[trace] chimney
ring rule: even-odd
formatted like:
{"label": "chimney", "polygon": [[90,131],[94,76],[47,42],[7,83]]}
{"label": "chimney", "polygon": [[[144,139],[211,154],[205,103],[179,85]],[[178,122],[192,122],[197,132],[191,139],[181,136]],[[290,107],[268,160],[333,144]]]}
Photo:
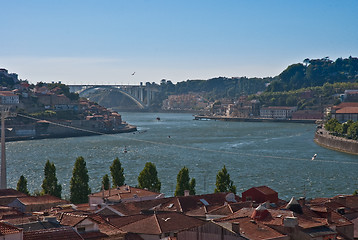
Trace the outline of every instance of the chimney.
{"label": "chimney", "polygon": [[294,228],[295,227],[298,225],[298,221],[297,217],[285,217],[283,220],[284,227]]}
{"label": "chimney", "polygon": [[237,222],[232,222],[231,228],[233,228],[231,230],[236,233],[239,234],[240,234],[240,224]]}
{"label": "chimney", "polygon": [[337,201],[338,203],[343,205],[346,206],[346,196],[341,195],[337,197],[339,198],[336,199],[336,203]]}
{"label": "chimney", "polygon": [[184,196],[189,196],[190,195],[190,191],[188,190],[184,190]]}
{"label": "chimney", "polygon": [[298,201],[301,206],[301,207],[305,206],[306,201],[305,197],[300,197]]}

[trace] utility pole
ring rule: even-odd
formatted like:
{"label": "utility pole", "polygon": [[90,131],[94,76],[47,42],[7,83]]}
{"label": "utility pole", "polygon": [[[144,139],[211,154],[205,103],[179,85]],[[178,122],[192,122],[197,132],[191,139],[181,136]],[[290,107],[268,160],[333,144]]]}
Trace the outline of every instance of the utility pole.
{"label": "utility pole", "polygon": [[0,105],[1,113],[1,160],[0,183],[0,189],[5,189],[7,188],[7,184],[6,165],[6,156],[5,135],[5,119],[10,116],[16,116],[16,114],[14,114],[10,113],[10,110],[11,106],[7,105]]}
{"label": "utility pole", "polygon": [[10,108],[11,107],[2,105],[1,108],[1,169],[0,176],[1,174],[0,181],[0,189],[6,189],[7,187],[6,165],[6,157],[5,150],[6,152],[5,141],[5,118],[8,117]]}

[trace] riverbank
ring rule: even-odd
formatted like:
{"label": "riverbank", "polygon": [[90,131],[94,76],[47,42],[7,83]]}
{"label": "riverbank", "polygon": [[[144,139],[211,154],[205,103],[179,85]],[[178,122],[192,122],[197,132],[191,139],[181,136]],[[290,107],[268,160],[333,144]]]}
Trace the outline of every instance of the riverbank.
{"label": "riverbank", "polygon": [[308,123],[313,124],[311,123],[316,123],[317,120],[313,119],[279,119],[259,118],[242,118],[236,117],[216,116],[208,116],[198,115],[194,115],[194,120],[218,120],[223,121],[250,122],[276,122],[295,123]]}
{"label": "riverbank", "polygon": [[102,131],[98,132],[94,130],[85,130],[87,129],[79,130],[75,130],[58,133],[38,134],[34,135],[20,136],[6,136],[6,142],[22,141],[33,140],[43,139],[58,138],[80,137],[88,136],[92,136],[110,134],[115,134],[133,132],[137,131],[137,127],[133,125],[127,124],[122,128],[106,131]]}
{"label": "riverbank", "polygon": [[350,154],[358,155],[358,141],[335,136],[329,134],[329,132],[322,128],[319,128],[315,133],[314,142],[320,146],[337,151],[342,152],[344,152]]}

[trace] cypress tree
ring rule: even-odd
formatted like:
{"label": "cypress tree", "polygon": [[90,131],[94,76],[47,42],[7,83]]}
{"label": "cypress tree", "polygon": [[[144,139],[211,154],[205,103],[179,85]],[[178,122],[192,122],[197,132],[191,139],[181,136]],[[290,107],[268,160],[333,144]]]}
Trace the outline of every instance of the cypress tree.
{"label": "cypress tree", "polygon": [[109,190],[110,184],[109,178],[108,174],[105,174],[103,177],[102,181],[102,185],[104,189],[105,190]]}
{"label": "cypress tree", "polygon": [[124,169],[123,169],[119,160],[118,157],[113,161],[113,162],[111,166],[110,167],[111,174],[113,183],[113,187],[118,187],[124,185],[125,179],[124,173]]}
{"label": "cypress tree", "polygon": [[216,177],[216,184],[215,193],[220,192],[231,192],[235,194],[236,194],[236,186],[234,185],[232,180],[230,180],[230,175],[229,175],[225,166],[225,164],[221,171],[219,171]]}
{"label": "cypress tree", "polygon": [[44,177],[45,175],[42,185],[42,194],[48,194],[56,197],[61,198],[61,194],[62,188],[60,184],[57,184],[56,169],[54,163],[50,163],[49,159],[48,161],[47,159],[44,170]]}
{"label": "cypress tree", "polygon": [[88,171],[86,167],[86,163],[83,157],[81,156],[76,159],[73,170],[73,175],[70,181],[70,201],[75,204],[83,203],[87,203],[88,201],[88,196],[91,192],[91,190],[89,187],[89,180]]}
{"label": "cypress tree", "polygon": [[158,178],[157,173],[156,167],[153,163],[149,162],[148,161],[145,165],[144,169],[141,171],[138,177],[138,187],[143,189],[145,188],[151,191],[158,192],[160,192],[161,187],[161,183]]}
{"label": "cypress tree", "polygon": [[29,195],[29,193],[27,187],[27,182],[26,178],[22,175],[21,175],[17,184],[17,191],[19,191],[25,194]]}
{"label": "cypress tree", "polygon": [[174,195],[177,196],[183,196],[185,190],[189,190],[190,195],[195,195],[195,185],[196,183],[194,178],[193,177],[190,181],[189,173],[189,169],[184,166],[179,172],[177,176],[177,182],[176,189]]}

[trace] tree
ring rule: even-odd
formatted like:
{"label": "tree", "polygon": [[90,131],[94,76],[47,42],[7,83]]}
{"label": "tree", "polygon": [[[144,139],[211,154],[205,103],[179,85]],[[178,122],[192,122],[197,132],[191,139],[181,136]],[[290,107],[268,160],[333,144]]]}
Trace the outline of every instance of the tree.
{"label": "tree", "polygon": [[113,162],[111,166],[110,167],[111,174],[113,183],[113,186],[116,187],[124,185],[125,179],[124,173],[124,169],[121,166],[121,164],[118,158],[118,156]]}
{"label": "tree", "polygon": [[102,181],[102,185],[104,189],[105,190],[109,190],[110,186],[109,178],[108,174],[105,174],[103,177]]}
{"label": "tree", "polygon": [[357,140],[358,140],[358,120],[357,122],[351,123],[347,130],[347,136],[352,139]]}
{"label": "tree", "polygon": [[138,187],[143,189],[145,188],[151,191],[158,192],[160,192],[161,187],[161,183],[158,178],[156,168],[154,164],[150,162],[147,162],[145,165],[144,169],[141,171],[138,177]]}
{"label": "tree", "polygon": [[87,203],[88,201],[88,196],[91,192],[91,190],[89,187],[89,180],[88,171],[86,167],[86,163],[83,157],[81,156],[76,159],[73,170],[73,175],[70,181],[70,201],[75,204],[83,203]]}
{"label": "tree", "polygon": [[17,184],[17,191],[19,191],[25,194],[29,195],[29,193],[27,187],[27,182],[26,178],[22,175],[21,175]]}
{"label": "tree", "polygon": [[230,175],[229,175],[225,166],[225,164],[221,171],[219,171],[216,177],[216,184],[215,193],[220,192],[231,192],[235,194],[236,194],[236,186],[234,185],[232,180],[230,180]]}
{"label": "tree", "polygon": [[194,178],[193,177],[190,181],[189,173],[189,169],[184,166],[179,172],[177,176],[177,182],[176,189],[174,195],[177,196],[183,196],[185,190],[189,190],[190,195],[195,195],[195,185],[196,183]]}
{"label": "tree", "polygon": [[48,194],[56,197],[61,198],[61,194],[62,188],[60,184],[57,184],[56,169],[54,163],[50,163],[49,159],[48,161],[47,159],[44,170],[44,177],[45,175],[42,185],[42,194]]}

